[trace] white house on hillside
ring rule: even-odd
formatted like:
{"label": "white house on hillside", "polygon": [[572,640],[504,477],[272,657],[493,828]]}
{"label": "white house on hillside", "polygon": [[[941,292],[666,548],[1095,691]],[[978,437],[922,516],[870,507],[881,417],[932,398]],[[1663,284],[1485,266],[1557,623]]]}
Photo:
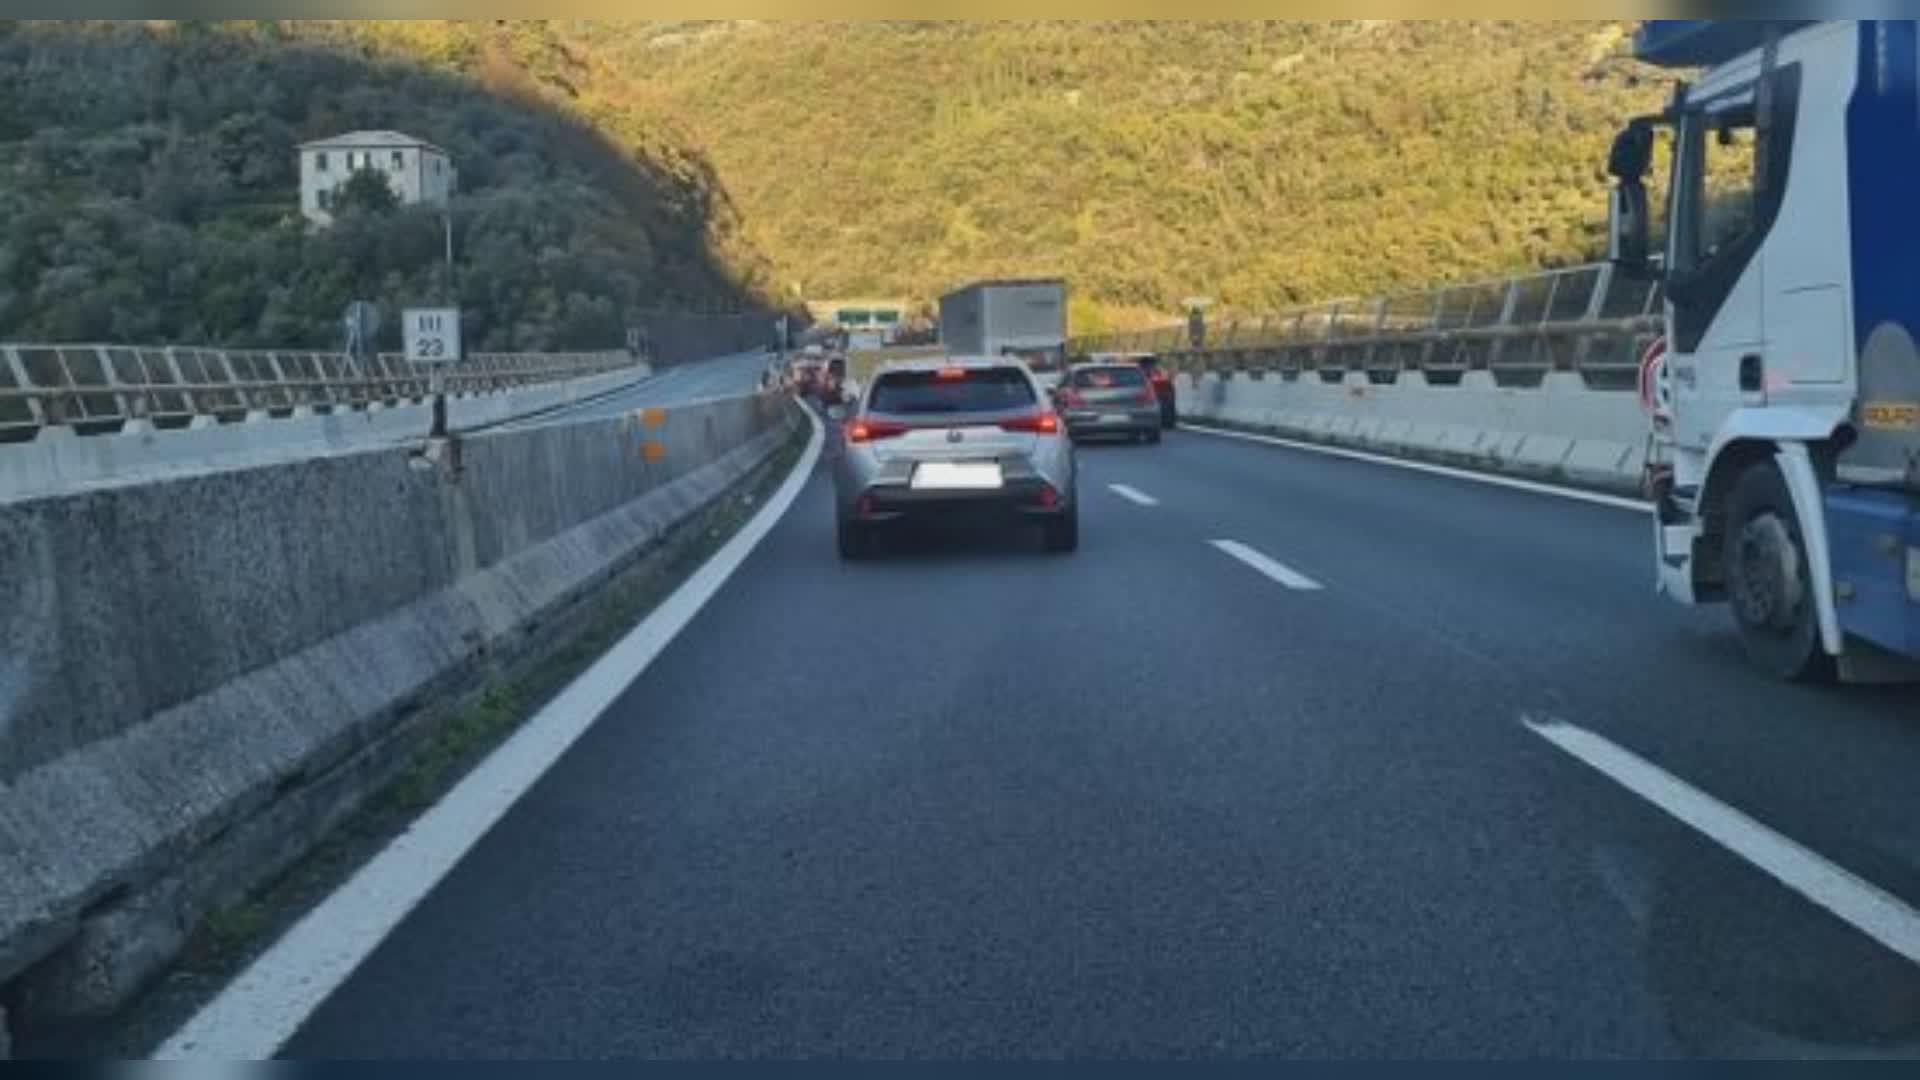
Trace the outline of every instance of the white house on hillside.
{"label": "white house on hillside", "polygon": [[361,169],[372,169],[383,173],[400,204],[445,205],[456,185],[456,173],[448,154],[436,145],[396,131],[356,131],[299,145],[301,213],[320,226],[332,223],[332,204],[336,191]]}

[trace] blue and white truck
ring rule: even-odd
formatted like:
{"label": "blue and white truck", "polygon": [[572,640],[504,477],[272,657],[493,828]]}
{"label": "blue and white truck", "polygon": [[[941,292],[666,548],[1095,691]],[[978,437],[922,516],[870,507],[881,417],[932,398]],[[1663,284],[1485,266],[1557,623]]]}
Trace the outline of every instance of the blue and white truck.
{"label": "blue and white truck", "polygon": [[[1639,60],[1688,72],[1663,112],[1631,120],[1613,144],[1610,243],[1616,272],[1658,274],[1664,293],[1664,355],[1652,368],[1653,429],[1649,455],[1658,591],[1682,603],[1728,602],[1750,660],[1771,675],[1790,679],[1911,680],[1920,672],[1920,256],[1920,84],[1916,77],[1917,32],[1914,21],[1705,21],[1644,22],[1634,41]],[[1651,239],[1648,180],[1659,143],[1671,148],[1662,237]]]}

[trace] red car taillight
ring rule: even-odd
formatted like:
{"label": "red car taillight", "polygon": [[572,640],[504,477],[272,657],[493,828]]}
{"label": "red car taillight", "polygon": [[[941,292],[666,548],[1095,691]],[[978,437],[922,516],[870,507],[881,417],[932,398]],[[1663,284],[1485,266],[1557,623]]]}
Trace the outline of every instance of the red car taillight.
{"label": "red car taillight", "polygon": [[862,443],[904,435],[909,429],[909,425],[901,422],[885,421],[868,418],[856,418],[846,425],[845,436],[848,443]]}
{"label": "red car taillight", "polygon": [[1036,434],[1057,434],[1060,429],[1058,416],[1050,411],[1043,411],[1024,417],[1001,421],[999,426],[1005,431]]}

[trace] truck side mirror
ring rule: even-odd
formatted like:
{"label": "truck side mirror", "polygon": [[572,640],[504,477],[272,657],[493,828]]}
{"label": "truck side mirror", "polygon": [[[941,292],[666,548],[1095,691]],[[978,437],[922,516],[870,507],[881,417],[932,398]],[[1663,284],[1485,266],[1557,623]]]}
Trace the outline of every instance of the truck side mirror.
{"label": "truck side mirror", "polygon": [[1609,154],[1608,173],[1619,181],[1637,183],[1643,181],[1651,166],[1654,134],[1652,125],[1643,119],[1634,119],[1619,131],[1614,138]]}
{"label": "truck side mirror", "polygon": [[1623,272],[1634,276],[1643,277],[1650,275],[1647,194],[1645,186],[1637,180],[1630,181],[1622,180],[1610,190],[1608,259]]}

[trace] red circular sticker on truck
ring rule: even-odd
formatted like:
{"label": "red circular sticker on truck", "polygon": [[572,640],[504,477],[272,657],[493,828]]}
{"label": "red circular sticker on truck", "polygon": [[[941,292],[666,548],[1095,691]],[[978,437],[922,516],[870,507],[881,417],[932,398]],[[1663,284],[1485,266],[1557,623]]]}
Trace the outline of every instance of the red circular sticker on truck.
{"label": "red circular sticker on truck", "polygon": [[1657,419],[1665,419],[1669,414],[1670,396],[1665,380],[1665,366],[1666,342],[1663,335],[1654,338],[1640,358],[1638,376],[1638,390],[1643,410]]}

